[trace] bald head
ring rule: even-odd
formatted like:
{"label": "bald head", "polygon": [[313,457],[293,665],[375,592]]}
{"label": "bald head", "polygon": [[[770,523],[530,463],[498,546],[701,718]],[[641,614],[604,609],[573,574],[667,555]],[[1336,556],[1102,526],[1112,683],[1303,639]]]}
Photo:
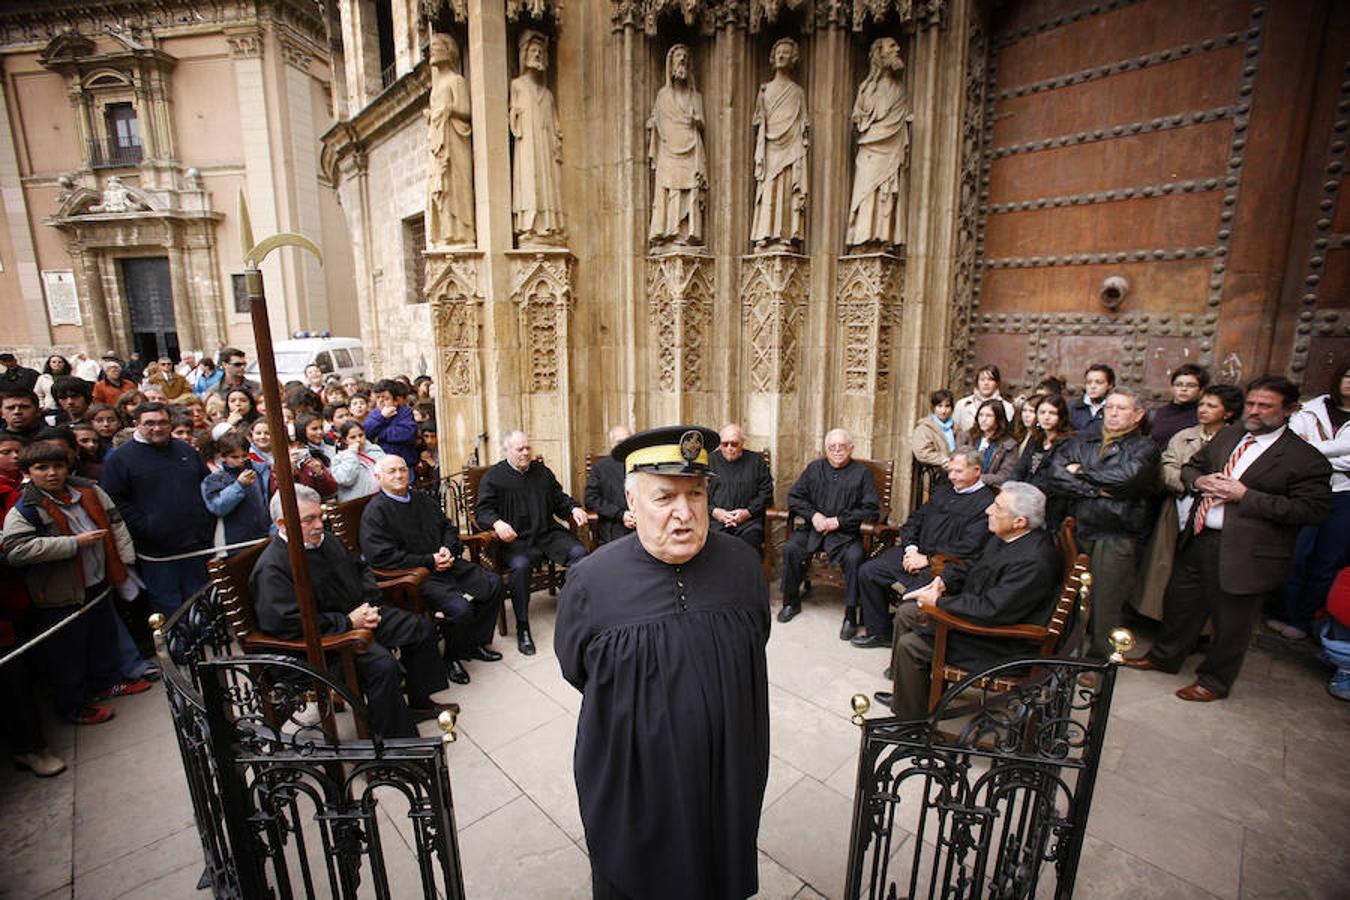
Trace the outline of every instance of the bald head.
{"label": "bald head", "polygon": [[409,472],[406,462],[400,457],[391,453],[380,458],[376,463],[372,473],[375,480],[382,490],[397,496],[406,496],[409,490]]}
{"label": "bald head", "polygon": [[628,426],[621,424],[612,427],[608,433],[608,437],[611,449],[623,441],[632,436],[633,432]]}
{"label": "bald head", "polygon": [[837,428],[828,432],[825,437],[825,455],[833,467],[841,468],[850,462],[853,449],[853,441],[849,432],[841,428]]}
{"label": "bald head", "polygon": [[732,423],[723,427],[719,433],[719,451],[722,457],[729,462],[735,462],[741,457],[744,447],[744,438],[742,430],[739,425]]}

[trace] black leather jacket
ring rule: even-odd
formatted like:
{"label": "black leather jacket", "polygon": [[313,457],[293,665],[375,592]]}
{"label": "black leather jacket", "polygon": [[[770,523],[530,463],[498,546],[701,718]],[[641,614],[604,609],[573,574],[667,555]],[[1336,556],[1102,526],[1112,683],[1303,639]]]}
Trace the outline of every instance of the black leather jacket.
{"label": "black leather jacket", "polygon": [[[1077,435],[1069,440],[1053,455],[1050,485],[1053,494],[1068,498],[1077,521],[1077,535],[1085,539],[1113,536],[1145,537],[1153,525],[1149,502],[1159,483],[1160,452],[1154,442],[1137,430],[1114,442],[1102,455],[1102,436],[1093,434]],[[1081,468],[1072,473],[1068,467],[1076,462]],[[1103,490],[1110,496],[1101,496]]]}

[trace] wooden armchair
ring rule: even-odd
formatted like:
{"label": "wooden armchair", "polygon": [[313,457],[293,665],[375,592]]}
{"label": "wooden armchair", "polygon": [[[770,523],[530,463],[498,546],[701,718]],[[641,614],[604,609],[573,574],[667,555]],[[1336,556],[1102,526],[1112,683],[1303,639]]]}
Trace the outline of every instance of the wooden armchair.
{"label": "wooden armchair", "polygon": [[[879,461],[860,459],[856,460],[872,469],[879,497],[879,513],[876,520],[862,523],[860,530],[865,560],[877,555],[894,541],[898,529],[887,524],[892,503],[894,476],[894,460]],[[771,581],[773,560],[781,555],[781,548],[793,531],[792,515],[787,508],[772,507],[766,512],[765,535],[765,578]],[[840,588],[844,586],[843,572],[830,562],[822,549],[812,556],[804,570],[802,593],[809,591],[811,585],[818,582]],[[773,541],[773,527],[775,522],[782,523],[782,540]]]}
{"label": "wooden armchair", "polygon": [[[306,652],[305,641],[284,639],[262,632],[259,628],[249,587],[249,579],[255,564],[267,544],[263,543],[230,557],[208,562],[208,575],[219,594],[231,632],[245,654],[262,653],[278,653],[303,657]],[[364,651],[374,639],[370,629],[353,629],[340,634],[321,637],[321,644],[325,653],[339,656],[344,684],[354,695],[363,696],[355,664],[356,655]],[[363,739],[369,736],[364,722],[357,716],[356,725],[358,736]]]}
{"label": "wooden armchair", "polygon": [[[921,616],[935,626],[933,658],[930,679],[929,712],[935,709],[947,685],[962,681],[972,673],[946,662],[948,637],[953,632],[1003,639],[1038,642],[1037,655],[1043,657],[1055,656],[1065,649],[1064,638],[1076,604],[1087,604],[1092,578],[1089,569],[1090,557],[1079,552],[1074,535],[1075,520],[1067,516],[1056,535],[1056,545],[1062,560],[1062,578],[1057,603],[1047,624],[1021,624],[1005,626],[982,626],[939,609],[926,609]],[[1022,682],[1023,678],[997,677],[982,680],[978,685],[993,692],[1007,692]],[[935,576],[941,572],[935,557],[932,561]],[[943,561],[949,565],[954,561],[949,559]]]}
{"label": "wooden armchair", "polygon": [[[476,518],[476,508],[480,493],[481,480],[491,466],[467,466],[462,469],[463,493],[467,533],[461,528],[461,538],[468,546],[472,541],[478,544],[479,549],[473,560],[505,580],[507,576],[506,568],[501,558],[502,549],[493,530],[480,528]],[[555,596],[563,581],[565,568],[545,557],[532,568],[530,588],[531,593],[546,588],[551,596]],[[510,605],[509,598],[501,607],[498,625],[499,633],[504,636],[508,633],[506,613],[506,607]],[[575,523],[569,520],[566,525],[575,534],[579,533]],[[543,456],[537,456],[534,461],[543,462]]]}

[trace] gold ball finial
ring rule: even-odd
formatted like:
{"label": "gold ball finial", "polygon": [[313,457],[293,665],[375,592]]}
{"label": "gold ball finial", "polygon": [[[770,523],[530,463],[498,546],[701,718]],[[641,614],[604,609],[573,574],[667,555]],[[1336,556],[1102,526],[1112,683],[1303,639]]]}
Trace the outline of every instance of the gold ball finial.
{"label": "gold ball finial", "polygon": [[457,740],[457,734],[455,730],[457,719],[456,713],[452,710],[447,709],[441,712],[437,718],[437,722],[443,733],[443,740],[447,742],[453,742]]}
{"label": "gold ball finial", "polygon": [[1090,588],[1093,582],[1093,576],[1091,572],[1083,572],[1080,578],[1080,584],[1085,588]]}
{"label": "gold ball finial", "polygon": [[148,624],[152,632],[160,632],[165,622],[165,616],[161,613],[157,612],[148,617]]}
{"label": "gold ball finial", "polygon": [[870,701],[865,693],[857,693],[852,696],[851,701],[851,707],[854,714],[851,718],[852,723],[858,726],[862,726],[865,721],[864,715],[870,710]]}
{"label": "gold ball finial", "polygon": [[1109,633],[1108,640],[1114,650],[1109,659],[1112,664],[1121,664],[1124,659],[1124,654],[1135,646],[1136,640],[1131,630],[1123,627],[1117,627]]}

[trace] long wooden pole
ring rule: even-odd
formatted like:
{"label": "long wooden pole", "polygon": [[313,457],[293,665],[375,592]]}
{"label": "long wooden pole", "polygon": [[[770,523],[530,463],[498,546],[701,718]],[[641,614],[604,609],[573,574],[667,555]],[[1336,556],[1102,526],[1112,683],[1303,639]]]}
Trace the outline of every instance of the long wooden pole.
{"label": "long wooden pole", "polygon": [[272,437],[273,455],[272,470],[276,477],[287,538],[288,555],[292,571],[294,590],[300,616],[308,663],[318,671],[326,670],[310,575],[306,559],[285,426],[262,275],[258,268],[249,265],[244,274],[260,371],[262,393],[265,403],[267,424]]}

